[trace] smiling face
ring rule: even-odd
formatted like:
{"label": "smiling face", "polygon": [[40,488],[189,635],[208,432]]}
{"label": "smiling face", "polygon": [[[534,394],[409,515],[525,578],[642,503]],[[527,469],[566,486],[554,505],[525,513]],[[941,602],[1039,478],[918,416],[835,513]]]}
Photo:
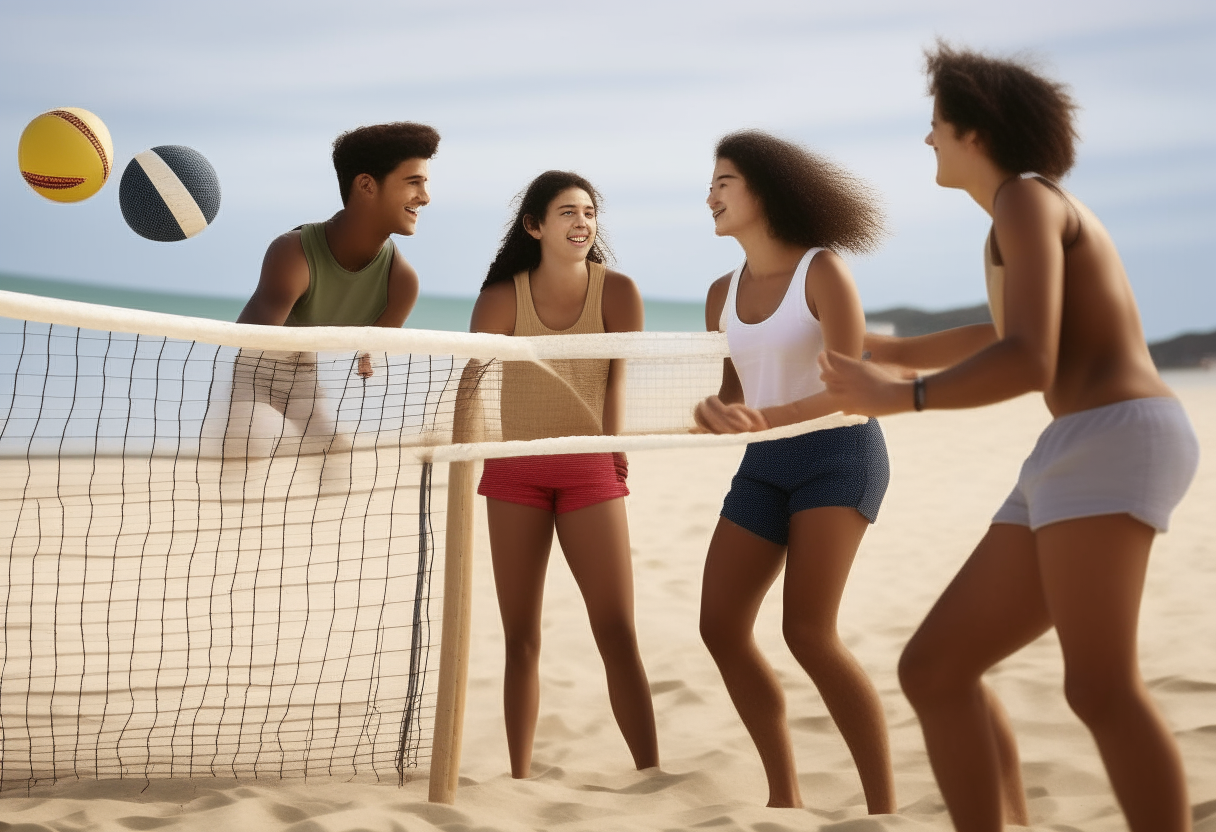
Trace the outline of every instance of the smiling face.
{"label": "smiling face", "polygon": [[415,234],[420,208],[428,204],[430,199],[427,187],[429,172],[428,159],[414,158],[402,162],[375,185],[374,197],[377,211],[385,220],[390,232],[407,236]]}
{"label": "smiling face", "polygon": [[571,187],[559,192],[550,203],[543,219],[539,223],[531,216],[525,216],[523,221],[526,232],[540,242],[542,258],[555,257],[564,260],[581,260],[586,258],[595,240],[597,229],[597,208],[591,196],[583,188]]}
{"label": "smiling face", "polygon": [[768,223],[761,202],[751,191],[741,173],[730,159],[720,157],[716,162],[706,202],[712,213],[715,231],[718,236],[735,236],[758,227],[767,228]]}

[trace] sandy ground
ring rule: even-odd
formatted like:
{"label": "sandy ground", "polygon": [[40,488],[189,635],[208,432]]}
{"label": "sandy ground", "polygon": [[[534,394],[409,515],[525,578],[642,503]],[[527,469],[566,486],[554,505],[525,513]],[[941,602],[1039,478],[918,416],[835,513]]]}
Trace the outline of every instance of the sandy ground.
{"label": "sandy ground", "polygon": [[[663,761],[661,769],[636,773],[610,714],[603,675],[576,587],[559,556],[552,560],[545,607],[542,708],[531,780],[510,779],[500,700],[502,645],[483,518],[478,518],[472,651],[460,789],[455,807],[427,804],[425,776],[402,787],[330,780],[252,781],[211,780],[68,782],[0,797],[0,830],[293,830],[653,830],[886,830],[950,828],[912,711],[898,688],[895,667],[900,648],[979,537],[1048,416],[1039,400],[1028,397],[979,411],[907,415],[883,420],[892,458],[893,482],[878,522],[865,538],[840,614],[843,637],[873,677],[884,699],[892,737],[900,813],[869,819],[851,760],[813,687],[781,642],[777,592],[762,612],[756,635],[785,685],[806,810],[768,810],[760,762],[698,637],[696,622],[703,555],[740,450],[660,451],[632,455],[629,506],[637,588],[637,623],[655,702]],[[1197,479],[1156,548],[1143,604],[1141,643],[1143,673],[1182,748],[1197,829],[1216,832],[1216,591],[1216,384],[1210,374],[1172,378],[1196,426],[1205,455]],[[1112,831],[1124,828],[1091,740],[1064,703],[1058,644],[1050,634],[993,670],[990,679],[1009,709],[1020,740],[1034,829]]]}

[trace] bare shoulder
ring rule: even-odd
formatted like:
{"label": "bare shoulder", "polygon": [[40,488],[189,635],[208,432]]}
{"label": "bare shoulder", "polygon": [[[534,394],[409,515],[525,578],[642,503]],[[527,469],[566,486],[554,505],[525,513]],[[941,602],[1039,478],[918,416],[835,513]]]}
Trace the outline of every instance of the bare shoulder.
{"label": "bare shoulder", "polygon": [[384,326],[399,327],[403,325],[416,304],[420,290],[417,272],[394,245],[394,256],[389,270],[386,307],[377,323]]}
{"label": "bare shoulder", "polygon": [[1028,224],[1052,226],[1058,226],[1067,221],[1067,199],[1076,203],[1075,199],[1033,178],[1015,178],[1007,182],[998,189],[993,206],[993,220],[998,232],[1007,227],[1023,227]]}
{"label": "bare shoulder", "polygon": [[402,298],[409,300],[411,306],[418,296],[420,283],[418,274],[414,268],[394,245],[394,256],[389,275],[390,285],[390,293],[396,294]]}
{"label": "bare shoulder", "polygon": [[490,285],[481,291],[474,305],[470,323],[470,331],[509,335],[514,335],[516,312],[516,299],[514,282],[505,280]]}
{"label": "bare shoulder", "polygon": [[263,278],[265,278],[271,267],[278,269],[285,268],[289,269],[300,266],[307,268],[307,262],[301,238],[301,232],[297,229],[281,234],[272,241],[268,247],[265,256],[263,266]]}
{"label": "bare shoulder", "polygon": [[605,332],[640,331],[644,324],[644,307],[640,292],[635,282],[627,276],[614,270],[605,270],[602,309]]}
{"label": "bare shoulder", "polygon": [[393,279],[398,279],[411,282],[417,285],[418,281],[418,275],[414,268],[394,245],[394,256],[390,274]]}
{"label": "bare shoulder", "polygon": [[711,283],[707,293],[705,308],[706,330],[712,332],[719,331],[722,312],[725,306],[733,273],[732,271],[718,278]]}
{"label": "bare shoulder", "polygon": [[805,295],[808,309],[823,324],[825,320],[825,313],[835,319],[842,313],[854,317],[860,313],[860,300],[851,273],[845,260],[832,250],[824,249],[813,257],[807,271]]}
{"label": "bare shoulder", "polygon": [[309,290],[310,274],[299,231],[292,231],[281,235],[271,242],[264,257],[257,287],[236,321],[240,323],[267,325],[280,325],[285,322],[294,304]]}
{"label": "bare shoulder", "polygon": [[821,280],[834,281],[842,279],[851,280],[851,273],[845,260],[832,250],[824,248],[812,258],[808,268],[807,275],[808,285]]}

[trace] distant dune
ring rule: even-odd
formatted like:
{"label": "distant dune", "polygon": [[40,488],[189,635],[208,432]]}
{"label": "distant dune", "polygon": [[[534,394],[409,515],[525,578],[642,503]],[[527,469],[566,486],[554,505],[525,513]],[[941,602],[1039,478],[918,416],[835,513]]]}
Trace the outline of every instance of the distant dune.
{"label": "distant dune", "polygon": [[[0,274],[0,290],[4,290],[112,306],[195,316],[219,320],[235,320],[245,303],[244,299],[194,295],[93,285],[34,277]],[[899,336],[914,336],[990,320],[987,305],[979,305],[934,312],[906,307],[899,307],[866,314],[867,324],[890,324]],[[1216,362],[1216,330],[1203,333],[1189,333],[1148,345],[1155,362],[1160,369],[1177,369],[1209,366]],[[474,299],[423,295],[419,300],[409,323],[423,328],[450,331],[465,331]],[[703,325],[703,306],[697,302],[646,300],[647,329],[661,331],[699,331]]]}

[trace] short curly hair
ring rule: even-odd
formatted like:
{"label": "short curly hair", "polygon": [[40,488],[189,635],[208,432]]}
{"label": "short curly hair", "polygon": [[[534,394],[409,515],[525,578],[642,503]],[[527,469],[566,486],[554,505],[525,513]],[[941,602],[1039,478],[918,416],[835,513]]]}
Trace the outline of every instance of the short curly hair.
{"label": "short curly hair", "polygon": [[863,253],[877,248],[884,234],[883,215],[876,191],[865,182],[832,162],[796,144],[757,130],[745,130],[729,134],[719,141],[715,155],[717,159],[728,159],[736,166],[750,190],[760,202],[773,235],[786,242],[810,248],[820,247]]}
{"label": "short curly hair", "polygon": [[1035,172],[1054,179],[1062,178],[1075,164],[1075,145],[1079,137],[1075,127],[1075,113],[1078,108],[1066,85],[1043,77],[1026,61],[993,58],[976,51],[954,48],[939,39],[934,48],[925,52],[929,94],[934,95],[939,113],[959,134],[975,131],[993,162],[1000,168],[1012,174]]}
{"label": "short curly hair", "polygon": [[439,133],[430,126],[409,122],[395,122],[361,127],[343,133],[334,141],[332,159],[338,179],[343,205],[347,203],[353,183],[358,175],[367,173],[379,182],[405,160],[417,158],[430,159],[435,155],[440,139]]}

